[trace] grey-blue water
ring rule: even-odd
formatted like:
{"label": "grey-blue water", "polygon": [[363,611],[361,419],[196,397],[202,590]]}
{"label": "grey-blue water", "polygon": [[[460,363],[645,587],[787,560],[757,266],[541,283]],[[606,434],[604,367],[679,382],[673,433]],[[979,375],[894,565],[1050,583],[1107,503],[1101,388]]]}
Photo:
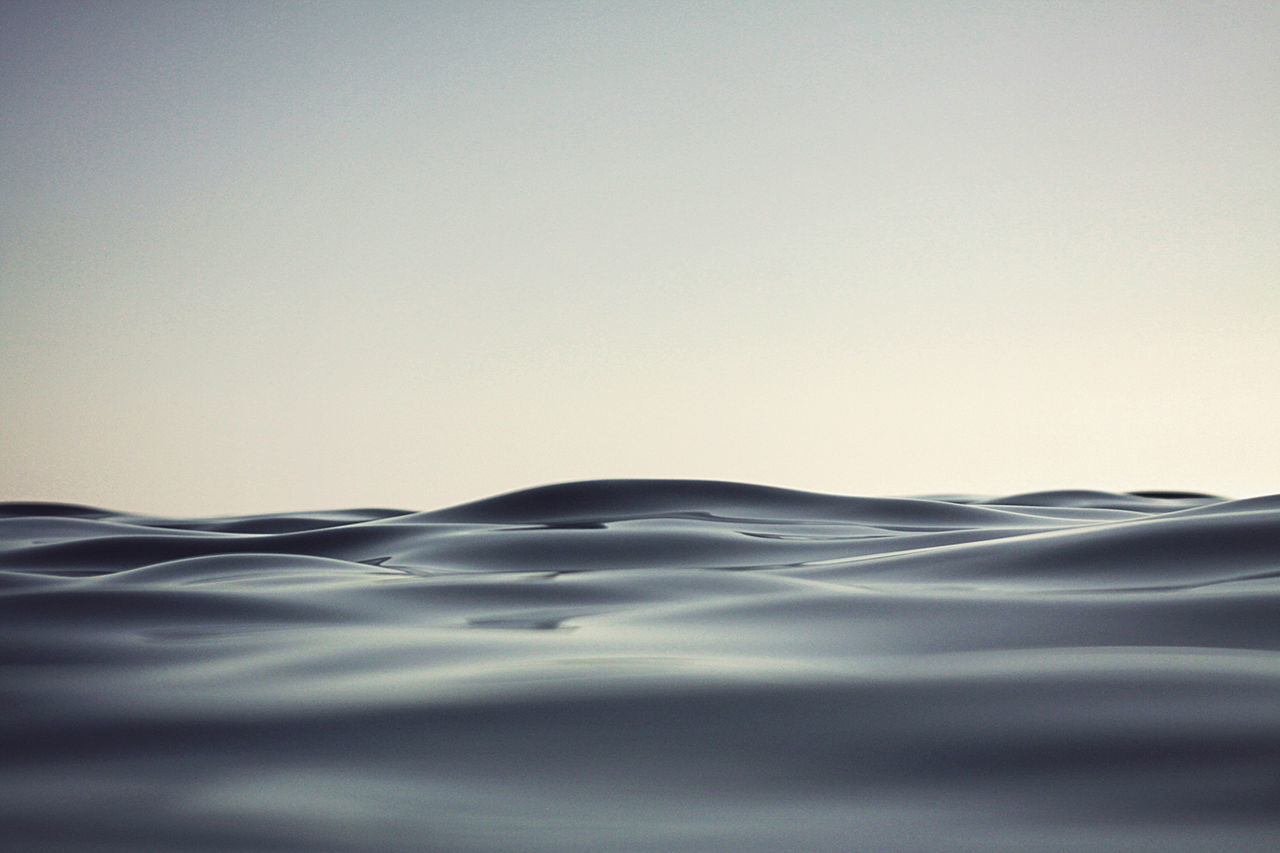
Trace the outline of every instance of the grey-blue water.
{"label": "grey-blue water", "polygon": [[431,513],[369,509],[209,519],[143,517],[63,504],[0,504],[0,848],[17,851],[752,851],[1275,851],[1280,838],[1280,496],[1232,501],[1201,494],[1061,491],[1007,497],[853,498],[704,481],[595,481],[528,490]]}

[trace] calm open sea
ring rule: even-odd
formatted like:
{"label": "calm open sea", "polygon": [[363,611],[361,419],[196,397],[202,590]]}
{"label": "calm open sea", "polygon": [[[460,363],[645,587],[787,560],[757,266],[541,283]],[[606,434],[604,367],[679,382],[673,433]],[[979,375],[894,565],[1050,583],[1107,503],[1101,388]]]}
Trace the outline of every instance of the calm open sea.
{"label": "calm open sea", "polygon": [[0,504],[0,848],[12,851],[198,852],[497,851],[1276,851],[1280,838],[1280,496],[1233,501],[1194,493],[1049,492],[990,499],[964,495],[909,499],[841,497],[722,482],[633,480],[575,483],[527,490],[436,512],[371,509],[198,519],[144,517],[64,504]]}

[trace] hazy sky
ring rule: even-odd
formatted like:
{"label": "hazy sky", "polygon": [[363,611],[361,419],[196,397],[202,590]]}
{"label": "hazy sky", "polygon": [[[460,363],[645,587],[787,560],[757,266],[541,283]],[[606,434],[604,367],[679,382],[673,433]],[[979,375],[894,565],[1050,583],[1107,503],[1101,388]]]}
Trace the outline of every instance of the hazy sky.
{"label": "hazy sky", "polygon": [[44,1],[0,6],[0,499],[62,500],[166,514],[242,513],[364,505],[427,509],[545,482],[613,476],[707,477],[853,494],[998,493],[1060,487],[1194,489],[1243,496],[1280,490],[1280,3],[1120,2],[59,3]]}

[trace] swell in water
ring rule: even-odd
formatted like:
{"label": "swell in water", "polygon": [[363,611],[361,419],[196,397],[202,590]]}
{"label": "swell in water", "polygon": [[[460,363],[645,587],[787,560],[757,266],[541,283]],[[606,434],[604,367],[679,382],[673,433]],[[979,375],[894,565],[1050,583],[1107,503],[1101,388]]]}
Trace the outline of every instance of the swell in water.
{"label": "swell in water", "polygon": [[0,848],[35,851],[847,851],[1271,851],[1280,841],[1280,496],[1233,500],[1195,493],[1047,492],[1006,497],[852,498],[718,481],[591,481],[526,490],[435,512],[369,509],[204,519],[151,518],[65,504],[0,503]]}

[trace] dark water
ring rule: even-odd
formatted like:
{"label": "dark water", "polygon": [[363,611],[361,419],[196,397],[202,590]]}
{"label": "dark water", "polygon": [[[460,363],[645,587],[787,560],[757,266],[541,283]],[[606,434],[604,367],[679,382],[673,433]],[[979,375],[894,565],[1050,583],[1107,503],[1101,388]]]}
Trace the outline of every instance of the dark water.
{"label": "dark water", "polygon": [[0,504],[0,847],[38,851],[1274,851],[1280,837],[1280,496],[1231,501],[1200,494],[1061,491],[1000,498],[878,499],[828,496],[736,484],[687,481],[600,481],[534,489],[427,514],[375,509],[218,519],[154,519],[58,504]]}

